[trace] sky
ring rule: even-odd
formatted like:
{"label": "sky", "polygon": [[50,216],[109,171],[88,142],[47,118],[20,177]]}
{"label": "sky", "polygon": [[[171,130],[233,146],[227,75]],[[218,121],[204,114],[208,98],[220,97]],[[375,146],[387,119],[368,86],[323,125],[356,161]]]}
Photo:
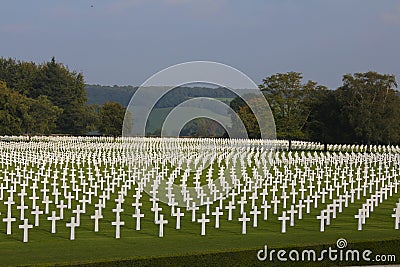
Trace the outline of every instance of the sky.
{"label": "sky", "polygon": [[400,81],[400,1],[384,0],[233,0],[41,0],[30,1],[19,0],[0,0],[0,57],[12,58],[40,63],[50,60],[53,56],[72,70],[84,73],[86,83],[108,85],[139,85],[158,71],[175,64],[196,60],[214,61],[230,65],[246,74],[258,84],[269,75],[291,71],[302,72],[306,81],[310,79],[334,89],[340,86],[343,74],[373,70],[382,73],[394,74]]}

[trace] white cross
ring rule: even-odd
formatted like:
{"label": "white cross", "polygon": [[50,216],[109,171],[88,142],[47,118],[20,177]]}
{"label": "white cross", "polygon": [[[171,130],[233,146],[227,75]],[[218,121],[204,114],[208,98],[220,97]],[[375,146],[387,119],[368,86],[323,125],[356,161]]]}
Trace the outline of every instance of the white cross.
{"label": "white cross", "polygon": [[115,209],[112,210],[113,212],[118,214],[124,211],[124,209],[122,209],[121,204],[121,202],[118,202]]}
{"label": "white cross", "polygon": [[51,231],[51,233],[56,233],[56,221],[61,219],[59,218],[61,217],[57,217],[56,215],[56,211],[52,211],[52,216],[51,216],[46,219],[52,222]]}
{"label": "white cross", "polygon": [[206,218],[206,214],[204,213],[202,213],[202,218],[197,220],[198,223],[201,223],[201,234],[203,237],[206,233],[206,223],[211,222],[209,221],[211,220]]}
{"label": "white cross", "polygon": [[64,204],[64,200],[60,200],[58,205],[55,206],[60,210],[60,219],[63,220],[64,218],[64,209],[67,208],[67,205]]}
{"label": "white cross", "polygon": [[200,204],[203,205],[204,203],[204,196],[206,196],[206,195],[203,191],[199,191],[197,195],[198,198],[200,198]]}
{"label": "white cross", "polygon": [[272,207],[269,205],[268,204],[267,200],[266,202],[265,200],[264,204],[261,205],[261,208],[263,208],[264,214],[264,220],[268,220],[268,209]]}
{"label": "white cross", "polygon": [[17,209],[21,210],[20,211],[20,220],[24,220],[24,210],[29,208],[28,207],[27,205],[24,205],[24,203],[21,203],[21,204],[17,206]]}
{"label": "white cross", "polygon": [[2,219],[3,222],[6,222],[7,226],[6,229],[7,227],[7,235],[11,235],[12,229],[12,222],[16,221],[16,218],[11,217],[11,213],[9,213],[7,217]]}
{"label": "white cross", "polygon": [[362,225],[364,220],[365,222],[365,211],[361,209],[360,209],[358,214],[354,215],[355,218],[358,219],[358,230],[361,231],[362,229]]}
{"label": "white cross", "polygon": [[332,218],[335,219],[336,217],[336,206],[332,204],[328,204],[327,207],[326,211],[328,216],[329,217],[327,221],[327,225],[330,225],[330,217],[332,213]]}
{"label": "white cross", "polygon": [[273,213],[276,214],[277,214],[278,210],[278,203],[280,203],[280,200],[277,199],[277,196],[275,196],[271,202],[273,205],[274,203],[274,209]]}
{"label": "white cross", "polygon": [[159,224],[159,237],[163,237],[164,235],[164,224],[168,224],[168,220],[164,220],[164,216],[162,213],[159,217],[159,220],[156,221],[155,224]]}
{"label": "white cross", "polygon": [[205,202],[204,203],[206,206],[206,215],[209,215],[210,211],[210,204],[214,203],[211,201],[210,202],[210,197],[207,197]]}
{"label": "white cross", "polygon": [[12,197],[8,197],[8,200],[3,203],[7,205],[7,214],[10,214],[11,213],[12,205],[16,203],[12,200]]}
{"label": "white cross", "polygon": [[236,207],[236,206],[232,204],[232,203],[230,200],[228,206],[224,206],[226,207],[224,208],[228,210],[228,220],[231,221],[232,219],[232,210],[237,208]]}
{"label": "white cross", "polygon": [[281,196],[281,199],[283,199],[283,208],[286,208],[287,204],[287,201],[290,197],[286,194],[286,190],[285,192],[284,190]]}
{"label": "white cross", "polygon": [[83,212],[80,207],[80,205],[77,205],[76,210],[71,211],[75,214],[76,214],[76,220],[77,226],[80,226],[80,214],[83,213]]}
{"label": "white cross", "polygon": [[311,197],[314,199],[314,208],[317,208],[318,206],[318,199],[321,198],[319,194],[317,192],[316,194]]}
{"label": "white cross", "polygon": [[70,233],[70,240],[74,240],[75,238],[75,227],[77,227],[80,225],[75,221],[75,217],[71,217],[71,221],[70,223],[66,223],[66,227],[70,227],[71,228]]}
{"label": "white cross", "polygon": [[105,206],[105,204],[104,206],[101,199],[99,199],[99,203],[97,203],[94,205],[97,210],[99,211],[99,215],[102,215],[102,208],[106,207]]}
{"label": "white cross", "polygon": [[244,213],[244,205],[247,204],[247,201],[245,197],[243,196],[242,196],[240,201],[238,201],[238,204],[240,204],[240,214]]}
{"label": "white cross", "polygon": [[395,218],[395,229],[397,230],[399,229],[400,219],[400,208],[396,208],[394,209],[395,213],[391,215],[393,216],[391,217]]}
{"label": "white cross", "polygon": [[282,216],[278,217],[278,220],[282,221],[282,228],[281,232],[284,233],[286,233],[286,221],[290,220],[290,218],[286,216],[286,211],[283,211],[282,214]]}
{"label": "white cross", "polygon": [[[116,214],[116,221],[111,223],[113,226],[116,226],[116,231],[115,238],[119,239],[120,237],[120,227],[125,225],[124,221],[120,221],[120,216],[118,212]],[[119,202],[118,204],[120,204]]]}
{"label": "white cross", "polygon": [[[367,202],[366,204],[362,204],[362,208],[365,212],[365,217],[368,218],[369,218],[370,214],[370,210],[371,211],[374,209],[372,208],[373,204],[369,201],[368,200],[367,198]],[[363,223],[363,224],[365,223],[365,219]]]}
{"label": "white cross", "polygon": [[136,218],[136,229],[138,232],[141,228],[140,220],[144,217],[144,216],[145,215],[140,213],[140,209],[135,209],[135,213],[131,216],[134,218]]}
{"label": "white cross", "polygon": [[152,210],[151,211],[155,212],[154,213],[154,222],[156,223],[158,220],[158,215],[159,211],[162,211],[162,208],[159,207],[157,202],[156,202],[154,207],[150,209]]}
{"label": "white cross", "polygon": [[320,223],[320,231],[323,232],[324,232],[325,226],[325,220],[329,218],[327,218],[328,216],[327,217],[326,212],[325,210],[321,210],[321,215],[319,215],[318,214],[317,219],[321,220]]}
{"label": "white cross", "polygon": [[298,208],[298,219],[301,220],[302,218],[302,213],[303,209],[305,206],[302,202],[302,200],[299,200],[299,204],[296,205],[296,208]]}
{"label": "white cross", "polygon": [[291,209],[286,212],[289,214],[290,214],[290,226],[294,226],[294,215],[299,212],[295,209],[294,205],[291,205]]}
{"label": "white cross", "polygon": [[176,229],[180,229],[181,216],[182,218],[184,215],[184,213],[181,213],[180,208],[177,208],[176,212],[172,215],[177,217],[176,220]]}
{"label": "white cross", "polygon": [[258,196],[256,191],[254,192],[253,192],[252,196],[249,197],[249,199],[253,202],[251,204],[253,208],[255,205],[255,201],[258,200]]}
{"label": "white cross", "polygon": [[99,226],[98,228],[99,224],[99,219],[102,219],[103,217],[100,213],[100,211],[99,210],[95,210],[95,214],[90,217],[90,218],[94,220],[94,232],[98,232]]}
{"label": "white cross", "polygon": [[261,214],[261,210],[260,212],[258,209],[256,204],[253,208],[254,209],[250,211],[250,214],[253,215],[253,227],[257,227],[258,219],[257,219],[259,214]]}
{"label": "white cross", "polygon": [[36,201],[39,200],[39,197],[36,196],[35,191],[32,191],[32,195],[28,198],[31,200],[32,200],[32,208],[35,208],[36,206]]}
{"label": "white cross", "polygon": [[262,196],[262,203],[265,203],[265,199],[268,194],[268,191],[265,187],[260,195]]}
{"label": "white cross", "polygon": [[327,194],[328,194],[325,190],[324,188],[321,192],[318,193],[322,195],[321,200],[324,205],[325,203],[325,199]]}
{"label": "white cross", "polygon": [[66,200],[67,198],[67,203],[68,209],[71,209],[72,203],[72,199],[74,199],[74,198],[71,193],[72,192],[68,192],[68,195],[65,196]]}
{"label": "white cross", "polygon": [[33,227],[33,225],[29,225],[28,223],[28,219],[24,219],[24,224],[20,225],[19,226],[20,229],[23,229],[23,242],[28,242],[28,229],[34,228]]}
{"label": "white cross", "polygon": [[42,202],[44,205],[45,203],[45,214],[48,214],[49,212],[49,204],[53,203],[51,202],[53,201],[49,200],[49,196],[45,196],[45,198]]}
{"label": "white cross", "polygon": [[140,208],[142,205],[141,201],[140,203],[138,199],[136,199],[136,201],[131,204],[134,208],[135,206],[135,210],[140,209]]}
{"label": "white cross", "polygon": [[247,232],[246,230],[247,222],[250,221],[250,218],[247,217],[246,212],[243,212],[242,215],[243,216],[238,219],[241,223],[242,221],[242,234],[246,234]]}
{"label": "white cross", "polygon": [[216,207],[216,208],[215,212],[211,212],[213,213],[211,214],[215,216],[215,228],[219,228],[220,222],[220,216],[224,215],[222,214],[224,213],[220,211],[220,207]]}
{"label": "white cross", "polygon": [[306,212],[307,214],[310,213],[310,205],[313,201],[311,200],[309,194],[306,199],[306,200],[303,201],[306,203]]}
{"label": "white cross", "polygon": [[348,207],[348,202],[351,197],[348,192],[347,190],[344,195],[341,197],[344,199],[344,203],[346,208]]}
{"label": "white cross", "polygon": [[83,194],[82,199],[78,200],[79,203],[82,203],[82,209],[84,212],[85,214],[86,210],[86,204],[90,203],[89,202],[89,201],[90,200],[86,199],[86,195],[84,195]]}
{"label": "white cross", "polygon": [[36,206],[34,210],[31,211],[31,214],[34,215],[35,215],[34,226],[39,226],[39,215],[43,214],[43,211],[39,210],[39,206]]}

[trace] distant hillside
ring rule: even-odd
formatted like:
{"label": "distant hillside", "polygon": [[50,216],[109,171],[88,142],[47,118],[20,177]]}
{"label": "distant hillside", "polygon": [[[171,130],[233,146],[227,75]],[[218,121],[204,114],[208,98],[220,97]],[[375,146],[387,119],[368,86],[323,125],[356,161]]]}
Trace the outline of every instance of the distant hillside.
{"label": "distant hillside", "polygon": [[124,106],[128,105],[130,100],[137,88],[132,86],[113,86],[91,85],[86,85],[87,98],[88,98],[87,104],[95,104],[102,105],[106,102],[110,101],[111,102],[117,102]]}
{"label": "distant hillside", "polygon": [[[224,88],[189,87],[178,87],[165,95],[159,103],[157,103],[156,108],[165,108],[174,107],[184,101],[194,97],[207,97],[216,98],[227,103],[237,96],[230,91]],[[86,85],[87,96],[88,98],[87,104],[96,104],[101,105],[108,101],[117,102],[124,106],[128,105],[131,98],[136,91],[138,87],[128,86],[112,86],[90,85]]]}

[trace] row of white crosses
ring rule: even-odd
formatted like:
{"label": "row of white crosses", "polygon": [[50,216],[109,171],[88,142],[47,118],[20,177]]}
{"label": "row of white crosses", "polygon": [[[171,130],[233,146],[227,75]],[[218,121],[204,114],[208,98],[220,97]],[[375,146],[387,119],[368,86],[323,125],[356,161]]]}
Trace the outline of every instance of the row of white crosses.
{"label": "row of white crosses", "polygon": [[[374,145],[366,146],[368,145],[346,144],[327,144],[327,151],[352,152],[363,152],[368,151],[368,147],[370,152],[399,153],[400,151],[400,147],[392,145],[389,146],[385,145]],[[24,136],[0,136],[0,140],[10,142],[28,142],[30,139],[35,142],[59,142],[61,138],[57,137],[37,136],[32,137]],[[125,142],[122,140],[127,138],[119,138],[115,139],[112,137],[62,137],[64,142],[99,142],[104,143],[117,141],[118,142]],[[324,145],[318,142],[314,142],[300,141],[292,140],[292,149],[297,150],[324,150]],[[289,141],[285,140],[273,140],[274,146],[280,149],[287,150],[289,149]]]}
{"label": "row of white crosses", "polygon": [[[265,141],[253,140],[176,139],[134,138],[117,142],[95,138],[50,138],[47,142],[11,143],[2,143],[0,158],[0,198],[8,209],[3,220],[7,229],[6,233],[10,236],[12,223],[18,222],[12,213],[14,204],[19,212],[19,226],[23,231],[23,241],[27,243],[29,229],[39,227],[40,217],[45,216],[51,223],[51,233],[56,233],[59,220],[70,229],[70,239],[75,240],[75,228],[80,227],[82,214],[86,214],[87,205],[93,205],[96,211],[89,216],[93,220],[94,232],[100,231],[99,223],[103,218],[102,211],[110,201],[115,202],[113,210],[115,217],[111,224],[115,227],[115,238],[121,238],[121,228],[127,222],[121,221],[122,205],[126,197],[134,197],[132,217],[138,231],[142,230],[140,222],[144,215],[141,211],[142,201],[148,201],[144,189],[150,189],[151,210],[154,214],[154,223],[159,226],[159,237],[164,236],[164,226],[169,223],[165,217],[168,212],[159,207],[159,202],[162,197],[171,209],[170,216],[176,219],[175,229],[181,229],[181,219],[186,215],[192,222],[200,224],[200,235],[206,235],[206,227],[212,215],[215,219],[215,228],[220,228],[222,221],[238,221],[242,227],[242,234],[246,234],[249,221],[255,229],[259,226],[261,221],[268,221],[269,209],[282,224],[281,230],[284,234],[287,230],[287,223],[292,226],[312,210],[326,206],[317,218],[321,220],[320,232],[350,204],[362,198],[368,198],[358,215],[359,227],[377,205],[377,198],[380,202],[397,193],[399,183],[397,179],[399,162],[396,147],[378,148],[391,153],[360,153],[278,152],[271,152],[265,148]],[[171,192],[172,185],[177,178],[182,188],[180,196]],[[200,178],[203,166],[211,164],[206,175],[206,184]],[[193,152],[204,146],[212,147],[201,155],[193,156]],[[177,198],[182,198],[186,204],[182,211],[177,205]],[[213,180],[213,164],[218,164],[217,180]],[[25,218],[26,212],[34,215],[34,224]],[[65,209],[74,214],[69,219],[64,217]],[[205,206],[205,212],[200,214],[198,205]],[[110,195],[118,191],[118,199],[112,199]],[[128,195],[128,190],[136,189],[134,196]],[[353,165],[362,164],[366,167],[353,169]],[[186,188],[194,184],[194,192]],[[217,205],[213,211],[211,207],[215,201]],[[247,168],[252,168],[251,174],[246,172]],[[274,159],[270,172],[270,160]],[[191,179],[191,170],[195,173]]]}

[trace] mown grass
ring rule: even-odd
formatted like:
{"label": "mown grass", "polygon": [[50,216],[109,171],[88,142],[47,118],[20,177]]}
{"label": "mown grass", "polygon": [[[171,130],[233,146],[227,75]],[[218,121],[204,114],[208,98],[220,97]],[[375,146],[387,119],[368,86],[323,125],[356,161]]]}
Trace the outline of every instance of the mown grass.
{"label": "mown grass", "polygon": [[[115,229],[111,224],[115,216],[111,210],[113,206],[105,210],[103,214],[105,219],[100,222],[100,233],[93,233],[93,222],[89,217],[93,212],[93,207],[88,206],[88,211],[81,219],[81,226],[76,229],[76,240],[69,241],[69,229],[64,226],[72,214],[66,213],[64,222],[57,222],[57,234],[50,234],[50,222],[41,216],[40,227],[36,227],[29,232],[29,243],[22,243],[22,230],[18,229],[16,223],[13,224],[13,236],[5,236],[5,225],[0,231],[0,253],[1,265],[39,265],[68,264],[119,261],[124,258],[130,260],[157,257],[167,257],[173,261],[185,255],[206,254],[218,252],[241,251],[249,258],[251,253],[242,251],[257,251],[267,245],[272,248],[278,248],[296,246],[319,246],[323,244],[335,245],[338,238],[346,238],[349,243],[372,242],[387,240],[400,239],[399,231],[394,229],[393,219],[390,217],[394,203],[398,200],[398,196],[393,196],[379,206],[367,221],[363,231],[357,231],[357,222],[353,217],[359,203],[352,204],[344,213],[338,214],[338,218],[331,221],[331,225],[327,227],[325,232],[319,232],[319,222],[315,217],[319,212],[314,210],[301,221],[297,220],[294,228],[289,226],[286,234],[279,233],[281,225],[276,216],[271,214],[268,221],[259,220],[259,227],[254,229],[249,222],[246,235],[241,235],[241,224],[237,220],[239,211],[235,210],[235,221],[227,221],[225,215],[221,222],[221,229],[214,229],[213,217],[207,227],[207,236],[200,236],[200,224],[196,222],[191,222],[189,214],[185,214],[181,224],[182,230],[175,230],[175,220],[167,215],[169,223],[165,228],[165,235],[162,239],[158,237],[158,226],[154,225],[152,214],[144,207],[145,217],[142,222],[142,231],[135,231],[135,221],[129,215],[129,199],[124,203],[123,207],[126,211],[122,217],[126,224],[121,230],[121,239],[114,239]],[[395,253],[399,251],[398,242],[396,247],[387,247],[389,253]],[[379,242],[378,244],[370,249],[380,249]],[[32,223],[34,216],[27,216]],[[166,211],[166,205],[162,209]]]}
{"label": "mown grass", "polygon": [[[348,249],[356,249],[360,251],[369,250],[373,250],[374,254],[370,257],[371,261],[359,260],[361,261],[341,261],[339,260],[333,261],[326,259],[319,261],[288,261],[284,262],[276,259],[272,261],[261,261],[256,257],[258,250],[253,249],[251,250],[233,251],[216,253],[202,254],[197,254],[169,257],[151,257],[143,259],[137,259],[99,262],[87,262],[79,264],[73,264],[68,266],[82,267],[80,266],[95,266],[99,267],[106,266],[114,267],[137,266],[283,266],[335,266],[358,265],[385,264],[397,264],[400,260],[400,250],[395,248],[400,248],[400,240],[387,240],[389,241],[369,242],[365,242],[348,244]],[[287,251],[294,250],[301,251],[307,249],[312,249],[316,251],[321,251],[328,248],[333,244],[326,244],[317,246],[270,248],[276,250],[283,249]],[[374,257],[377,255],[395,255],[396,261],[377,262]]]}
{"label": "mown grass", "polygon": [[[399,252],[400,231],[394,229],[393,209],[400,198],[400,191],[379,205],[367,220],[362,231],[357,231],[357,221],[354,216],[370,194],[350,204],[342,213],[338,213],[337,219],[331,219],[331,225],[326,227],[325,232],[319,232],[320,224],[316,217],[332,200],[327,199],[327,203],[319,205],[317,209],[312,208],[310,214],[303,214],[303,220],[297,220],[294,227],[287,226],[287,233],[281,233],[281,222],[276,219],[282,212],[281,205],[276,216],[270,209],[268,222],[259,217],[257,229],[252,227],[252,219],[247,225],[247,235],[241,235],[242,224],[237,220],[239,216],[239,206],[234,210],[233,221],[227,221],[227,211],[221,218],[220,229],[214,229],[214,217],[210,215],[206,230],[207,236],[200,236],[200,224],[191,220],[191,213],[186,211],[181,223],[182,230],[175,230],[175,218],[170,216],[170,208],[161,202],[162,212],[170,222],[165,226],[163,239],[158,237],[158,226],[153,223],[154,215],[150,210],[151,203],[147,194],[143,193],[141,212],[146,215],[142,220],[142,231],[135,231],[135,219],[130,216],[135,209],[131,206],[136,186],[132,186],[122,206],[124,210],[120,219],[126,223],[121,229],[121,239],[115,239],[115,227],[110,224],[115,220],[114,207],[118,189],[113,193],[103,212],[104,219],[100,220],[100,232],[94,234],[93,227],[94,223],[89,216],[94,214],[94,203],[98,203],[98,197],[94,197],[92,204],[87,205],[87,212],[81,216],[81,226],[77,228],[74,242],[69,240],[70,230],[65,225],[73,214],[71,210],[65,210],[65,219],[57,223],[57,234],[50,234],[51,224],[43,214],[40,219],[40,227],[35,227],[29,231],[29,243],[22,243],[22,231],[18,227],[21,222],[16,207],[19,203],[19,197],[14,196],[13,217],[17,217],[17,221],[13,225],[11,237],[5,234],[5,224],[0,220],[0,266],[29,265],[66,265],[133,266],[192,266],[242,266],[271,264],[268,262],[259,262],[256,257],[257,251],[266,245],[270,248],[282,248],[305,247],[318,250],[330,245],[334,247],[338,238],[346,238],[351,247],[357,249],[369,248],[376,253],[395,254]],[[1,218],[6,217],[6,205],[0,205]],[[314,264],[321,265],[334,265],[343,263],[326,261]],[[25,216],[32,225],[35,217],[26,211]],[[206,211],[204,206],[197,213],[197,219]],[[215,202],[210,209],[214,210],[219,202]],[[50,210],[56,210],[54,203],[50,205]],[[250,207],[248,203],[246,210],[249,216]],[[31,206],[31,202],[26,198],[25,203]],[[228,204],[229,197],[224,202],[224,206]],[[45,204],[39,203],[42,211]],[[73,208],[79,203],[74,200]],[[256,202],[261,205],[261,197]],[[10,194],[5,192],[4,199]],[[271,201],[271,194],[266,198]],[[38,191],[43,187],[40,183]],[[17,184],[17,192],[21,189]],[[10,166],[9,171],[15,170]]]}

